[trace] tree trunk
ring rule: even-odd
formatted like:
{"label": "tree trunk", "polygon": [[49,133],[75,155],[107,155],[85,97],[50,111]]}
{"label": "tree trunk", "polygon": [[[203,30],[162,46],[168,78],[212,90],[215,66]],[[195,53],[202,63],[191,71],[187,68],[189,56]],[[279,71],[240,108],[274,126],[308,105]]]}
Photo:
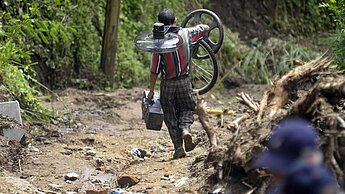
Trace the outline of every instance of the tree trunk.
{"label": "tree trunk", "polygon": [[115,70],[116,59],[117,43],[117,36],[119,19],[120,7],[120,0],[107,0],[106,13],[103,40],[102,52],[101,65],[100,67],[103,72],[106,76],[108,80],[108,81],[112,81]]}

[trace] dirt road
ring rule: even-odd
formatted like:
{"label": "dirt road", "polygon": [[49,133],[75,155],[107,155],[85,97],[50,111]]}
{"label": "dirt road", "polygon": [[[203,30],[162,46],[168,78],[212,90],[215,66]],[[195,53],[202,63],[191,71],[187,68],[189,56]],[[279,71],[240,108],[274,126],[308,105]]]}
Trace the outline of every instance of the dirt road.
{"label": "dirt road", "polygon": [[[30,133],[27,146],[19,148],[7,148],[11,150],[20,150],[18,154],[13,154],[11,163],[0,171],[1,178],[0,192],[6,193],[82,193],[89,189],[110,188],[114,190],[122,185],[122,192],[145,193],[199,193],[201,188],[207,184],[207,179],[213,172],[213,167],[205,165],[204,161],[208,153],[208,142],[200,124],[196,121],[192,126],[195,139],[199,143],[196,149],[189,153],[186,158],[171,161],[173,149],[166,127],[159,131],[146,130],[145,125],[141,118],[141,100],[143,89],[138,88],[129,90],[123,89],[111,93],[82,91],[73,89],[68,89],[58,93],[59,99],[46,96],[41,98],[43,104],[61,118],[55,125],[36,122],[27,124]],[[226,95],[226,103],[214,100],[216,105],[228,107],[234,100],[234,94],[238,91],[233,91]],[[227,128],[219,129],[222,143],[229,138]],[[134,153],[138,150],[147,154],[139,156]],[[69,177],[65,177],[69,173],[74,173]],[[9,143],[4,140],[2,145]]]}

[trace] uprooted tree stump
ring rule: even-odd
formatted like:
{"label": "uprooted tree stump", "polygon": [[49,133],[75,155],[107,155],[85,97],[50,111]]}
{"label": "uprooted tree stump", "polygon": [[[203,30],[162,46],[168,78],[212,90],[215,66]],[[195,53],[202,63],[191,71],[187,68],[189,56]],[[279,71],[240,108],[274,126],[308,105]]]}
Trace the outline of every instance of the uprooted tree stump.
{"label": "uprooted tree stump", "polygon": [[271,131],[279,121],[288,117],[295,116],[304,118],[312,122],[319,131],[321,147],[324,153],[325,163],[334,170],[338,178],[340,184],[344,185],[345,153],[345,116],[343,108],[345,95],[345,76],[341,75],[332,64],[332,60],[324,56],[296,67],[279,79],[272,82],[270,88],[264,93],[260,102],[257,102],[247,94],[242,93],[238,95],[238,100],[249,108],[244,114],[233,122],[237,124],[231,126],[237,130],[231,138],[229,142],[228,148],[221,162],[223,167],[221,170],[223,180],[218,180],[219,182],[228,180],[235,174],[244,174],[241,179],[240,183],[245,184],[250,192],[260,193],[265,186],[265,179],[260,179],[257,171],[252,169],[253,160],[265,149],[265,144],[271,135]]}

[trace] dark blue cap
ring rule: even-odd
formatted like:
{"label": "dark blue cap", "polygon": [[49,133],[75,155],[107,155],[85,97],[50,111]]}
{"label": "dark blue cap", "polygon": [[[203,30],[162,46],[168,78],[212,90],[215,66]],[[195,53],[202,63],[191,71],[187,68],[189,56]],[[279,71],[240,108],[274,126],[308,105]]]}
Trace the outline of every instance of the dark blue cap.
{"label": "dark blue cap", "polygon": [[284,194],[336,194],[338,189],[338,185],[336,180],[333,174],[327,169],[321,165],[316,165],[304,163],[304,164],[296,166],[289,174],[286,179],[283,185],[282,190]]}
{"label": "dark blue cap", "polygon": [[253,166],[257,168],[262,167],[268,168],[271,172],[283,175],[289,170],[291,165],[295,162],[302,158],[304,154],[318,150],[317,135],[316,130],[312,127],[311,123],[305,120],[297,118],[288,119],[280,123],[277,128],[273,133],[267,145],[268,151],[259,156],[259,157]]}

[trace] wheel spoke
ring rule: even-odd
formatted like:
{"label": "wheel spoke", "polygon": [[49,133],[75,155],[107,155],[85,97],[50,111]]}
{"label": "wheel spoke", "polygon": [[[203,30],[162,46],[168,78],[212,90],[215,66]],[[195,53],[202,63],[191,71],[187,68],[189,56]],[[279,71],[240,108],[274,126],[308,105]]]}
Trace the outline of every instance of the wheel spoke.
{"label": "wheel spoke", "polygon": [[194,22],[195,20],[196,24],[200,24],[201,22],[201,14],[203,13],[199,12],[195,12],[197,13],[194,13],[193,18],[194,16]]}
{"label": "wheel spoke", "polygon": [[198,80],[202,81],[203,86],[207,85],[208,83],[207,82],[208,80],[207,79],[200,71],[196,70],[195,70],[193,74],[193,77],[198,79]]}
{"label": "wheel spoke", "polygon": [[195,64],[196,63],[193,63],[194,67],[200,69],[201,70],[210,76],[211,78],[211,80],[213,76],[214,75],[200,66]]}
{"label": "wheel spoke", "polygon": [[210,29],[208,30],[210,31],[218,27],[219,24],[218,23],[214,18],[211,24],[209,24]]}
{"label": "wheel spoke", "polygon": [[198,76],[195,76],[194,74],[193,78],[193,82],[195,89],[198,89],[203,88],[199,85],[203,85],[201,86],[205,85],[205,81],[203,80]]}
{"label": "wheel spoke", "polygon": [[195,76],[195,78],[199,80],[201,82],[202,86],[203,87],[198,87],[198,89],[200,89],[207,85],[208,84],[207,81],[206,81],[200,78],[202,77],[198,76]]}
{"label": "wheel spoke", "polygon": [[211,78],[206,76],[206,75],[201,72],[202,71],[195,70],[194,77],[195,77],[203,83],[201,84],[203,84],[201,88],[204,87],[209,84],[212,79],[212,76]]}

